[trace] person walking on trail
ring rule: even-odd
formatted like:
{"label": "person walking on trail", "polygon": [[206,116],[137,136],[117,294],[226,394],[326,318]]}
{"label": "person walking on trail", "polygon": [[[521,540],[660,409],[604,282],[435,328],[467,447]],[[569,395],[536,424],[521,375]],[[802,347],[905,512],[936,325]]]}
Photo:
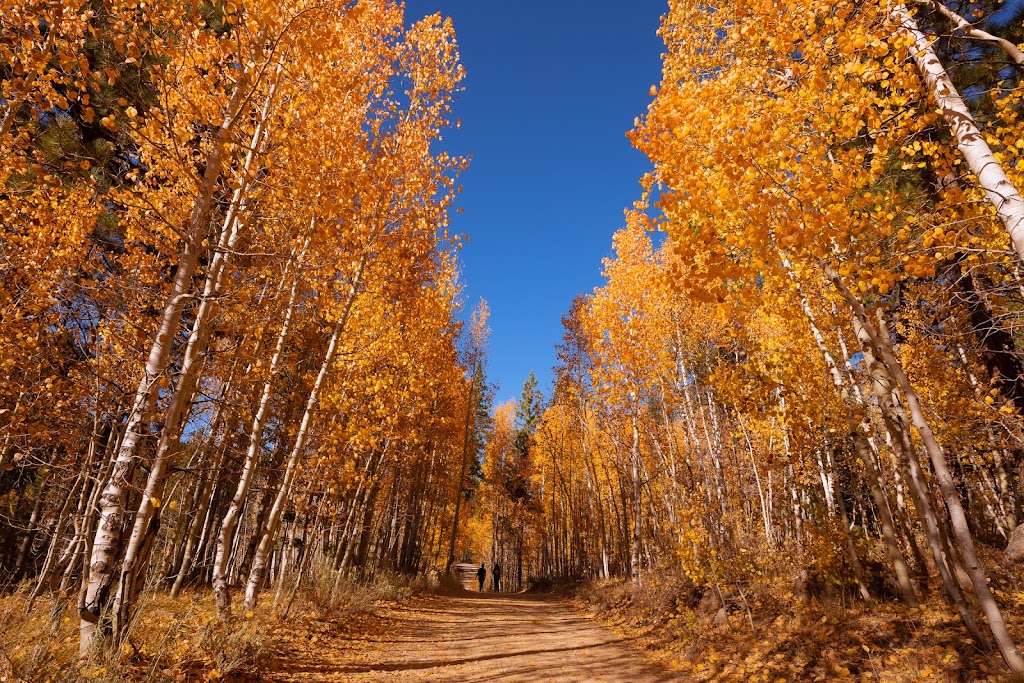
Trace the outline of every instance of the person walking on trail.
{"label": "person walking on trail", "polygon": [[495,563],[492,571],[494,592],[500,592],[500,583],[502,572],[501,567],[499,563]]}
{"label": "person walking on trail", "polygon": [[477,572],[477,575],[479,583],[479,591],[482,592],[486,575],[486,570],[483,562]]}

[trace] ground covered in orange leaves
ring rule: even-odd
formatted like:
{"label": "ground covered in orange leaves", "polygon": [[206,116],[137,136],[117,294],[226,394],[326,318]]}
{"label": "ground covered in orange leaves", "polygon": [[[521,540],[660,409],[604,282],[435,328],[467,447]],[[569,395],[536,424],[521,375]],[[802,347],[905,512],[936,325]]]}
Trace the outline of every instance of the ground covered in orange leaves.
{"label": "ground covered in orange leaves", "polygon": [[[767,588],[743,593],[722,588],[726,603],[705,598],[698,607],[689,602],[692,597],[669,580],[653,578],[639,587],[622,580],[579,584],[569,590],[575,605],[615,632],[627,636],[653,658],[677,670],[678,680],[696,683],[734,683],[750,681],[793,682],[857,681],[887,683],[1008,683],[1012,680],[998,654],[979,650],[954,613],[937,599],[922,609],[910,610],[897,604],[881,603],[872,608],[859,603],[845,604],[818,599],[806,605],[793,594]],[[1024,630],[1020,610],[1010,607],[1004,611],[1016,633]]]}
{"label": "ground covered in orange leaves", "polygon": [[[447,594],[419,593],[376,586],[350,587],[347,598],[330,608],[303,598],[286,618],[266,607],[251,619],[237,618],[226,624],[216,620],[209,592],[188,593],[175,600],[160,592],[147,596],[147,614],[122,650],[85,662],[77,661],[76,621],[70,611],[42,603],[26,618],[24,596],[17,594],[0,598],[0,681],[23,683],[207,683],[213,681],[245,683],[444,681],[458,682],[677,681],[692,683],[855,681],[887,683],[1010,683],[999,657],[981,651],[967,638],[956,617],[940,605],[911,611],[895,605],[837,605],[818,600],[807,606],[792,596],[765,590],[730,593],[723,587],[725,603],[693,606],[670,580],[649,580],[639,587],[620,580],[561,586],[557,594],[501,594],[450,589]],[[1007,609],[1015,632],[1024,627],[1016,609]],[[716,624],[715,611],[724,609],[728,617]]]}
{"label": "ground covered in orange leaves", "polygon": [[895,606],[805,605],[791,596],[776,600],[766,593],[726,599],[727,622],[716,624],[707,610],[679,605],[669,586],[650,583],[638,587],[621,581],[583,584],[561,590],[557,595],[460,592],[454,595],[421,594],[402,601],[379,602],[375,610],[342,620],[306,621],[297,628],[279,630],[274,655],[259,679],[285,683],[305,681],[440,681],[463,682],[498,681],[671,681],[729,683],[744,681],[799,682],[852,680],[888,683],[1008,683],[1010,679],[997,655],[981,652],[967,637],[955,616],[938,607],[909,612]]}

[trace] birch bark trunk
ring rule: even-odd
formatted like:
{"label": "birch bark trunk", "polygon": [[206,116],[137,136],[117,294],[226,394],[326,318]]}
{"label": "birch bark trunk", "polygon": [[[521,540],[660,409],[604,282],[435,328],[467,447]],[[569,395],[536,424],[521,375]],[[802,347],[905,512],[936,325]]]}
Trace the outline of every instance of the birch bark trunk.
{"label": "birch bark trunk", "polygon": [[929,546],[943,585],[944,591],[951,604],[955,606],[967,630],[979,645],[987,649],[991,649],[991,642],[980,630],[970,610],[956,574],[958,558],[939,519],[936,508],[912,443],[906,418],[896,402],[890,374],[884,363],[880,362],[868,338],[868,344],[862,348],[872,376],[872,383],[886,428],[890,431],[894,445],[899,449],[908,467],[911,492],[918,515],[924,525]]}
{"label": "birch bark trunk", "polygon": [[912,56],[928,89],[938,104],[939,110],[970,170],[975,176],[987,199],[991,203],[1009,235],[1015,252],[1020,260],[1024,261],[1024,199],[1004,171],[963,99],[942,64],[932,46],[905,5],[896,5],[890,12],[902,31],[913,40]]}
{"label": "birch bark trunk", "polygon": [[976,27],[960,15],[952,11],[939,0],[913,0],[914,4],[934,10],[948,19],[955,27],[966,35],[981,41],[987,42],[1000,48],[1018,64],[1024,66],[1024,53],[1016,45],[1009,41],[998,37]]}
{"label": "birch bark trunk", "polygon": [[[213,210],[216,187],[224,167],[228,141],[238,120],[250,89],[250,73],[247,69],[240,75],[217,134],[214,146],[208,157],[201,185],[193,206],[171,290],[164,304],[155,338],[151,344],[144,372],[136,391],[132,408],[128,414],[126,430],[108,479],[99,500],[99,520],[90,555],[89,572],[83,607],[80,611],[80,650],[87,653],[94,645],[99,617],[113,581],[124,529],[125,506],[138,458],[138,451],[146,425],[155,407],[159,384],[166,371],[185,303],[191,297],[192,278],[204,249],[202,245],[210,216]],[[257,44],[262,44],[262,34],[257,39]]]}
{"label": "birch bark trunk", "polygon": [[[271,508],[269,516],[259,542],[247,582],[245,597],[245,608],[247,612],[255,607],[258,591],[263,579],[270,547],[277,530],[284,504],[294,479],[298,462],[304,451],[320,392],[333,364],[339,340],[346,326],[355,301],[359,293],[368,256],[364,250],[352,281],[343,312],[335,326],[315,382],[309,393],[294,445],[290,451],[283,480]],[[229,598],[227,604],[229,614],[230,604]]]}
{"label": "birch bark trunk", "polygon": [[988,584],[985,570],[978,557],[962,503],[944,453],[934,437],[917,394],[905,373],[888,340],[878,333],[860,302],[850,291],[837,273],[829,267],[825,266],[826,273],[838,292],[849,304],[859,319],[870,340],[873,350],[879,355],[902,392],[911,416],[912,422],[920,435],[930,459],[936,479],[943,494],[950,517],[954,537],[974,589],[997,645],[1009,668],[1016,673],[1024,673],[1024,659],[1019,652]]}
{"label": "birch bark trunk", "polygon": [[865,433],[869,427],[855,415],[851,405],[851,396],[847,385],[850,379],[843,373],[833,357],[817,324],[814,313],[790,262],[783,258],[783,263],[800,299],[801,306],[817,346],[822,354],[836,388],[840,393],[847,413],[851,434],[858,457],[862,460],[866,468],[869,487],[879,518],[886,547],[895,572],[903,601],[911,607],[918,607],[918,600],[911,581],[908,567],[896,537],[895,526],[887,497],[884,492],[882,474],[879,464],[867,441]]}
{"label": "birch bark trunk", "polygon": [[769,509],[758,468],[756,462],[753,446],[740,414],[737,410],[736,414],[737,420],[747,445],[758,491],[766,540],[769,549],[774,549],[774,536]]}
{"label": "birch bark trunk", "polygon": [[454,516],[448,556],[444,573],[449,573],[454,562],[456,545],[460,516],[464,482],[466,474],[469,439],[475,392],[475,380],[471,380],[467,399],[460,470],[456,492],[456,496]]}
{"label": "birch bark trunk", "polygon": [[134,526],[123,559],[113,612],[115,638],[120,638],[129,622],[139,585],[147,570],[148,560],[141,551],[146,541],[159,528],[159,520],[156,516],[163,494],[168,463],[179,447],[183,424],[187,417],[193,401],[211,332],[209,321],[226,280],[226,266],[231,253],[237,246],[242,226],[240,216],[245,211],[253,167],[267,139],[267,124],[282,67],[278,65],[275,76],[267,93],[243,163],[239,171],[239,186],[235,189],[223,222],[217,246],[210,263],[202,296],[193,321],[175,388],[164,416],[164,424],[139,508],[135,515]]}
{"label": "birch bark trunk", "polygon": [[630,573],[632,581],[637,585],[642,584],[640,554],[640,546],[642,538],[642,489],[640,477],[640,436],[636,412],[638,408],[634,395],[632,421],[632,442],[630,454],[631,466],[631,477],[633,504],[633,520],[632,541],[630,545]]}
{"label": "birch bark trunk", "polygon": [[[230,599],[228,589],[228,554],[233,545],[235,532],[255,471],[263,440],[263,434],[269,409],[272,391],[285,345],[291,326],[297,302],[298,286],[301,276],[301,265],[308,247],[308,241],[298,255],[284,320],[279,331],[258,407],[249,432],[248,446],[237,486],[222,523],[216,546],[212,583],[218,617],[224,619],[230,616]],[[311,230],[315,225],[315,219],[311,224]]]}

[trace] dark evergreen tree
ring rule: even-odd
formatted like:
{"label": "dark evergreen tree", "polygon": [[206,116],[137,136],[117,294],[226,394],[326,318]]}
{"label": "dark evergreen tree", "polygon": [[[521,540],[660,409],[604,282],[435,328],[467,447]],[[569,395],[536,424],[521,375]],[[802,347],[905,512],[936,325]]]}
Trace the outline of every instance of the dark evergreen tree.
{"label": "dark evergreen tree", "polygon": [[510,468],[506,488],[513,500],[528,503],[531,497],[528,476],[529,469],[526,464],[533,437],[537,430],[542,412],[542,394],[537,388],[537,382],[533,370],[524,384],[522,393],[516,408],[516,433],[514,445],[514,451],[519,460]]}
{"label": "dark evergreen tree", "polygon": [[536,374],[532,371],[524,384],[521,396],[517,404],[516,413],[517,432],[516,441],[516,450],[523,458],[528,454],[530,442],[537,429],[540,420],[542,409],[542,394],[537,388]]}
{"label": "dark evergreen tree", "polygon": [[494,424],[492,415],[494,388],[488,383],[482,361],[478,362],[475,367],[472,380],[475,400],[473,422],[467,476],[463,491],[466,500],[470,500],[475,496],[483,476],[482,464],[485,447],[491,436]]}

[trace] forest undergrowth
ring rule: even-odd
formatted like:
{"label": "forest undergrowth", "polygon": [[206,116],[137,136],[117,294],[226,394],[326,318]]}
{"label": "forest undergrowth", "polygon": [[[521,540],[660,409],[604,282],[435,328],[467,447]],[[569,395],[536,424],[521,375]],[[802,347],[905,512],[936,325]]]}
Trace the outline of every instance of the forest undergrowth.
{"label": "forest undergrowth", "polygon": [[[855,588],[811,580],[803,586],[786,579],[799,572],[781,570],[774,578],[747,585],[725,583],[700,588],[671,571],[649,573],[639,585],[620,579],[549,584],[544,588],[567,597],[573,605],[644,649],[654,660],[687,674],[686,680],[726,682],[753,681],[817,681],[850,680],[908,683],[922,681],[1007,683],[1017,680],[1007,673],[998,654],[983,651],[965,634],[956,613],[937,599],[916,610],[906,610],[896,602],[868,606],[854,597]],[[1019,563],[1001,565],[998,551],[990,557],[992,589],[1005,601],[1009,626],[1017,633],[1024,627],[1024,573]]]}
{"label": "forest undergrowth", "polygon": [[272,609],[249,612],[227,621],[217,619],[214,596],[207,590],[184,591],[175,599],[164,590],[145,593],[140,616],[131,626],[127,640],[119,651],[108,650],[80,659],[78,623],[73,610],[62,600],[28,610],[29,594],[22,590],[0,597],[0,681],[14,683],[84,683],[234,681],[259,681],[265,672],[281,668],[298,641],[312,648],[323,636],[339,637],[368,628],[374,621],[373,614],[380,605],[397,603],[432,585],[425,576],[414,580],[385,572],[365,580],[346,579],[337,583],[328,573],[315,572],[290,605],[286,595]]}

